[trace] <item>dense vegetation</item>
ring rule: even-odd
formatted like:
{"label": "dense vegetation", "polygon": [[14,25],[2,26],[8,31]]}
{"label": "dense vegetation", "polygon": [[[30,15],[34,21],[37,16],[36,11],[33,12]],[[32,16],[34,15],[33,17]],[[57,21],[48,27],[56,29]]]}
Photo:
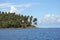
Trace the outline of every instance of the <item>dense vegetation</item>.
{"label": "dense vegetation", "polygon": [[37,22],[37,18],[33,18],[33,16],[24,16],[20,14],[13,13],[7,12],[9,13],[5,12],[1,12],[0,10],[0,28],[24,28],[35,27],[35,26],[31,24],[35,24],[36,26]]}

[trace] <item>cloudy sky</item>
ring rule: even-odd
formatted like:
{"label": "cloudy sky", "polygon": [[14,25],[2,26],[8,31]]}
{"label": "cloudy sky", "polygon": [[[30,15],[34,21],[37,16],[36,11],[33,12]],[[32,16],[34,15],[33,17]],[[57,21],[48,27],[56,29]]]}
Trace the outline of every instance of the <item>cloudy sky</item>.
{"label": "cloudy sky", "polygon": [[18,13],[17,14],[30,15],[31,17],[31,15],[37,18],[38,18],[38,27],[43,28],[60,28],[60,0],[0,0],[0,11],[14,12]]}

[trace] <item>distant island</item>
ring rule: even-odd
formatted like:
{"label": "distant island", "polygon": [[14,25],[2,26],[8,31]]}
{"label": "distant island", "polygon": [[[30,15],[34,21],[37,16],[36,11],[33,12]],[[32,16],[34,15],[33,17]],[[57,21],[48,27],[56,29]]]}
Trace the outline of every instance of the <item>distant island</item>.
{"label": "distant island", "polygon": [[28,16],[24,15],[26,16],[19,14],[18,14],[14,12],[15,13],[5,12],[1,12],[0,10],[0,28],[36,28],[35,24],[36,26],[37,24],[37,18],[33,18],[33,16]]}

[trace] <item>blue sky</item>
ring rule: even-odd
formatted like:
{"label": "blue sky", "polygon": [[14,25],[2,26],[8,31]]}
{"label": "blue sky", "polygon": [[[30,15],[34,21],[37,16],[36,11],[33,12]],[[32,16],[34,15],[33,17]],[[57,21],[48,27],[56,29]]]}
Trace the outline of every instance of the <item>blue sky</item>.
{"label": "blue sky", "polygon": [[0,11],[5,11],[10,12],[8,11],[13,12],[17,12],[19,15],[19,13],[25,15],[30,15],[31,17],[31,15],[37,18],[38,18],[38,27],[43,28],[60,28],[60,0],[0,0]]}

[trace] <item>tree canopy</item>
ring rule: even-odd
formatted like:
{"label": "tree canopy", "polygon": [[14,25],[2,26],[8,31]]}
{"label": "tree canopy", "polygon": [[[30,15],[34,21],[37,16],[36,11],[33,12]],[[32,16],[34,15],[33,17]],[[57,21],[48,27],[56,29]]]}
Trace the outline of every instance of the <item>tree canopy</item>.
{"label": "tree canopy", "polygon": [[26,28],[33,27],[37,27],[31,24],[35,24],[36,26],[37,22],[37,18],[33,18],[33,16],[28,16],[24,15],[26,16],[20,14],[14,13],[16,12],[12,13],[8,12],[9,13],[5,12],[1,12],[0,10],[0,28]]}

